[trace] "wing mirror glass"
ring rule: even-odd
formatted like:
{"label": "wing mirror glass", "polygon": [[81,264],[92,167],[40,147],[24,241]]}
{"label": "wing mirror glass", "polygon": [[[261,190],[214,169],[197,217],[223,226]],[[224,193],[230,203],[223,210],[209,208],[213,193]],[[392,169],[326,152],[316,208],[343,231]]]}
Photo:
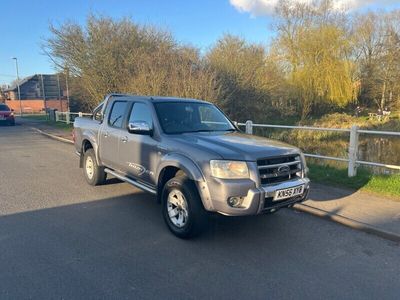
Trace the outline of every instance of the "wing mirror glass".
{"label": "wing mirror glass", "polygon": [[103,120],[103,114],[101,112],[97,112],[95,113],[94,113],[93,117],[95,120],[100,122],[100,124]]}
{"label": "wing mirror glass", "polygon": [[152,129],[149,124],[145,121],[137,121],[135,122],[130,122],[128,125],[128,132],[130,133],[146,135],[151,135],[152,133]]}

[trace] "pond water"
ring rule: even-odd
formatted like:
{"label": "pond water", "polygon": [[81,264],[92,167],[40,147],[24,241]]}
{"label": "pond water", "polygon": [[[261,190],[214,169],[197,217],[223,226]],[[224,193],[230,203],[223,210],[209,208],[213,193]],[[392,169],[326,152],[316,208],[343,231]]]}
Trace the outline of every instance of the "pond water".
{"label": "pond water", "polygon": [[[306,153],[313,154],[344,158],[348,158],[349,137],[349,133],[344,133],[326,134],[325,132],[323,137],[317,137],[318,133],[314,131],[310,131],[305,134],[300,134],[291,130],[255,128],[254,134],[260,135],[279,140],[289,143],[298,147]],[[360,134],[359,141],[358,156],[358,160],[395,165],[400,166],[400,137],[381,136],[366,134]],[[384,174],[391,173],[400,173],[400,171],[377,167],[368,167],[372,172]],[[337,166],[346,167],[347,163],[332,161],[317,159],[312,160],[322,164],[328,164]]]}

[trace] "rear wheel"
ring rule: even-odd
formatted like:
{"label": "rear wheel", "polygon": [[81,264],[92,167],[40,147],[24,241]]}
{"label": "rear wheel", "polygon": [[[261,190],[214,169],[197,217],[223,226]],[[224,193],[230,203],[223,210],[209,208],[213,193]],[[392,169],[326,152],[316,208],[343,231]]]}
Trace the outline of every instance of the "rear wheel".
{"label": "rear wheel", "polygon": [[192,181],[184,175],[180,175],[169,180],[164,186],[162,194],[162,211],[164,219],[168,227],[173,234],[180,238],[190,238],[196,236],[206,229],[207,223],[207,214],[204,209],[196,187],[193,181]]}
{"label": "rear wheel", "polygon": [[83,169],[86,180],[89,184],[94,186],[104,184],[104,183],[106,179],[106,173],[104,172],[104,168],[97,165],[95,154],[93,149],[88,149],[84,154],[84,162]]}

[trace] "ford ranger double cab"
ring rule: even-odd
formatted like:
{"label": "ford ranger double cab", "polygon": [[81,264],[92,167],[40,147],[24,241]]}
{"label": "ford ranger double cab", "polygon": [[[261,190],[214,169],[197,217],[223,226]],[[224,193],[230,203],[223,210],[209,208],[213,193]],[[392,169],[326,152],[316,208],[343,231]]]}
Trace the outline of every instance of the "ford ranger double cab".
{"label": "ford ranger double cab", "polygon": [[150,97],[120,94],[109,94],[93,112],[92,118],[76,118],[74,124],[74,139],[76,151],[80,158],[80,164],[87,182],[92,185],[105,184],[107,173],[154,195],[161,204],[163,218],[171,232],[181,238],[188,238],[197,234],[207,226],[207,217],[210,212],[230,216],[254,215],[274,212],[281,208],[288,207],[307,198],[309,191],[309,182],[305,158],[299,149],[284,143],[265,138],[242,133],[235,125],[221,110],[211,103],[199,100],[162,97]]}

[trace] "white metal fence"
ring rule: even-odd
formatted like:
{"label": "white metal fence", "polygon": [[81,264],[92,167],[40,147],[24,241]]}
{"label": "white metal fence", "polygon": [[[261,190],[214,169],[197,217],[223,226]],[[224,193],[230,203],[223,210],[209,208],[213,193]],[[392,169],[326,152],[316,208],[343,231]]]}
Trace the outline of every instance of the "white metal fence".
{"label": "white metal fence", "polygon": [[301,130],[322,131],[338,132],[342,132],[349,133],[349,139],[348,158],[344,158],[327,156],[305,153],[305,156],[314,158],[338,161],[347,162],[348,164],[348,176],[352,177],[356,176],[357,172],[357,165],[365,165],[378,167],[382,167],[390,169],[400,170],[400,166],[396,165],[392,165],[375,162],[370,162],[358,160],[357,153],[358,155],[359,137],[360,134],[376,135],[395,136],[400,137],[400,132],[384,131],[362,130],[358,126],[354,125],[349,129],[333,128],[326,128],[303,126],[290,126],[282,125],[260,124],[254,124],[250,119],[244,123],[235,123],[239,126],[245,126],[245,131],[249,134],[253,134],[253,127],[268,128],[291,129]]}
{"label": "white metal fence", "polygon": [[60,112],[56,111],[55,114],[55,121],[58,122],[63,122],[67,124],[69,124],[73,123],[75,118],[78,117],[85,117],[83,116],[91,117],[92,115],[91,113],[73,112]]}
{"label": "white metal fence", "polygon": [[[262,128],[270,128],[287,129],[302,130],[321,131],[349,133],[349,138],[348,157],[346,158],[327,156],[305,153],[306,158],[307,157],[336,161],[347,162],[348,166],[348,177],[354,177],[357,173],[357,165],[364,165],[387,168],[390,169],[400,170],[400,166],[381,163],[358,160],[359,134],[377,135],[394,136],[400,137],[400,132],[384,131],[363,130],[354,124],[350,129],[336,128],[328,128],[304,126],[270,125],[272,124],[256,124],[249,120],[244,123],[235,123],[239,126],[245,126],[245,132],[249,134],[253,134],[253,128],[257,127]],[[55,116],[56,122],[63,122],[69,124],[73,123],[74,119],[77,117],[91,117],[92,113],[72,112],[60,112],[56,111]]]}

